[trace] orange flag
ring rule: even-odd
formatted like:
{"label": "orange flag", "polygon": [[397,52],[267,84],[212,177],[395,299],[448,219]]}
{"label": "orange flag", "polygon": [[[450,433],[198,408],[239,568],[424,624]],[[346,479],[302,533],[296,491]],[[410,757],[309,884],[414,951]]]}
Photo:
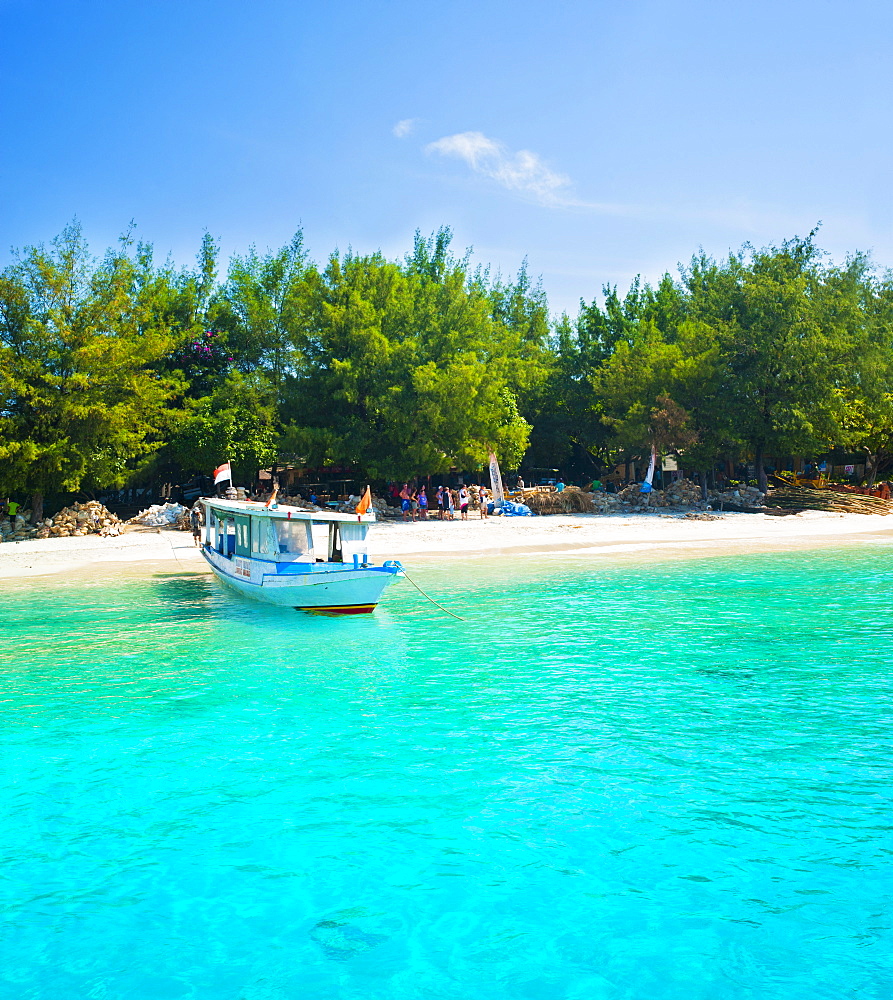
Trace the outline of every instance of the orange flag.
{"label": "orange flag", "polygon": [[357,514],[361,515],[367,513],[371,506],[371,491],[369,486],[367,485],[366,489],[359,503],[355,509]]}

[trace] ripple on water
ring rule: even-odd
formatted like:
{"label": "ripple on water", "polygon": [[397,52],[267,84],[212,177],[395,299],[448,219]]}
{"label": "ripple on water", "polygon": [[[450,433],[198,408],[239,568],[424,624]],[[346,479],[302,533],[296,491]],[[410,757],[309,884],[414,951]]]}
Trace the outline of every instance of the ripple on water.
{"label": "ripple on water", "polygon": [[893,604],[889,548],[631,566],[538,559],[421,567],[413,574],[424,588],[467,621],[444,618],[410,587],[394,586],[376,615],[366,620],[321,619],[241,602],[204,577],[104,580],[78,585],[43,581],[0,591],[5,810],[0,817],[4,877],[0,889],[6,923],[0,980],[11,997],[278,998],[284,997],[473,998],[826,998],[887,996],[893,986],[890,889],[890,640]]}

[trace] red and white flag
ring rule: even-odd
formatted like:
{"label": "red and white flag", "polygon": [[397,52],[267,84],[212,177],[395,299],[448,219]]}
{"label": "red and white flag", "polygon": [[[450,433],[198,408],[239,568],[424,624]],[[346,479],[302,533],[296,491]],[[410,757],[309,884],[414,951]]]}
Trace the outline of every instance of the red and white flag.
{"label": "red and white flag", "polygon": [[229,462],[223,464],[214,470],[214,485],[216,485],[222,481],[227,480],[232,481],[231,467]]}

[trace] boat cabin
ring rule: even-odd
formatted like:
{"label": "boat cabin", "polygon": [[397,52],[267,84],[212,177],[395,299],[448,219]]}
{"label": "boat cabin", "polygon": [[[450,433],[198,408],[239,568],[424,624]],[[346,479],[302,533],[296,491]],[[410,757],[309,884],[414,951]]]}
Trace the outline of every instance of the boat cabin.
{"label": "boat cabin", "polygon": [[374,514],[356,515],[309,511],[283,505],[267,509],[263,504],[244,501],[220,501],[203,499],[205,514],[204,544],[230,560],[236,557],[276,563],[351,563],[365,566],[368,562],[366,537],[370,523],[374,523]]}

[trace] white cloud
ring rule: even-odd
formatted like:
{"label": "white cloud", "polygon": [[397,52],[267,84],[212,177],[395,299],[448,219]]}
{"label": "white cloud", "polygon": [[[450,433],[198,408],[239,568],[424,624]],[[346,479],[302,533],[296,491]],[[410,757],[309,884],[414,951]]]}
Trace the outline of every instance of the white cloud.
{"label": "white cloud", "polygon": [[403,138],[413,132],[419,120],[415,118],[409,118],[398,121],[393,127],[392,134],[398,138]]}
{"label": "white cloud", "polygon": [[508,190],[530,197],[546,206],[579,206],[583,204],[572,197],[570,177],[552,171],[538,155],[527,150],[513,152],[501,143],[478,132],[465,132],[444,137],[426,146],[426,152],[461,159],[474,171],[495,181]]}

